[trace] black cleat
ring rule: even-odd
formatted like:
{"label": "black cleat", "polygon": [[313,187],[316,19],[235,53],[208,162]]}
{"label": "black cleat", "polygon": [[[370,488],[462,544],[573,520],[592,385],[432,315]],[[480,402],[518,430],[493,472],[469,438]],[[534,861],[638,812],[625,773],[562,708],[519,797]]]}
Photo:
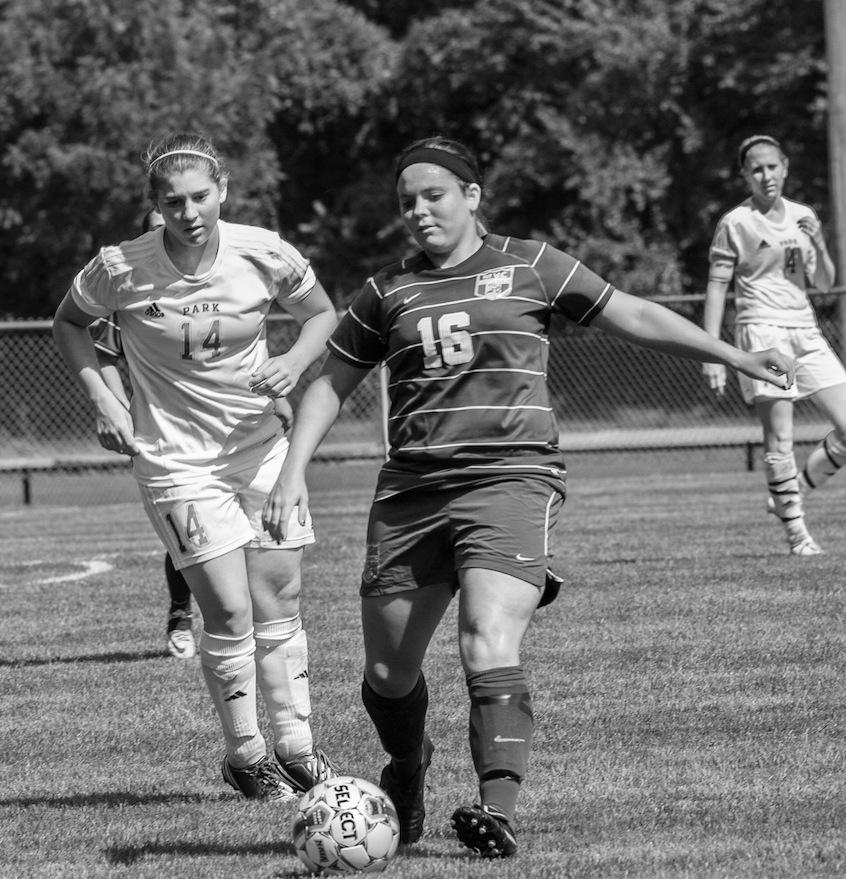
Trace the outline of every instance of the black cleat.
{"label": "black cleat", "polygon": [[517,843],[515,834],[506,816],[488,806],[461,806],[453,812],[452,823],[461,844],[477,852],[484,858],[495,858],[513,856],[517,850]]}
{"label": "black cleat", "polygon": [[241,768],[232,767],[227,756],[223,758],[222,767],[222,774],[225,781],[249,799],[290,800],[299,799],[299,793],[286,783],[276,762],[266,756],[250,766]]}
{"label": "black cleat", "polygon": [[283,761],[276,753],[276,757],[282,777],[288,785],[296,791],[303,793],[309,790],[317,784],[338,775],[337,768],[322,750],[315,749],[312,753],[289,761]]}
{"label": "black cleat", "polygon": [[426,773],[431,763],[434,746],[429,738],[425,736],[423,744],[423,754],[421,763],[414,775],[407,779],[396,779],[393,774],[390,762],[382,771],[379,786],[388,794],[396,809],[400,826],[400,841],[404,844],[417,842],[422,835],[425,816],[424,795]]}

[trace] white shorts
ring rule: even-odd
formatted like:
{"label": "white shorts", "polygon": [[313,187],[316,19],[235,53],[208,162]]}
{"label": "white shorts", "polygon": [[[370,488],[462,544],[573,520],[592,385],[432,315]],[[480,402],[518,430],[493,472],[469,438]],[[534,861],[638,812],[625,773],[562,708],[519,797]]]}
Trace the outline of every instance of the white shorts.
{"label": "white shorts", "polygon": [[165,487],[139,486],[145,509],[152,525],[171,557],[175,568],[179,569],[215,558],[242,546],[270,549],[289,549],[315,543],[315,538],[310,515],[304,526],[298,524],[296,507],[290,519],[287,539],[279,544],[262,528],[262,511],[266,498],[276,481],[288,448],[287,440],[282,436],[273,445],[265,444],[259,447],[252,462],[246,461],[240,455],[238,472],[222,472],[201,482]]}
{"label": "white shorts", "polygon": [[744,401],[750,405],[758,398],[800,400],[828,387],[846,383],[846,370],[817,327],[794,328],[761,324],[739,324],[736,328],[736,345],[744,351],[759,351],[774,347],[795,359],[795,382],[790,389],[784,390],[761,380],[752,379],[741,373],[738,377]]}

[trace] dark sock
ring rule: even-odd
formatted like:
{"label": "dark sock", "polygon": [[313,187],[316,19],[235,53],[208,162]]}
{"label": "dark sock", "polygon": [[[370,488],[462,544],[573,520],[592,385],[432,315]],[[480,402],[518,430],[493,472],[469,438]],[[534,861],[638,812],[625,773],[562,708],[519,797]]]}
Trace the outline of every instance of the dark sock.
{"label": "dark sock", "polygon": [[191,611],[191,594],[187,583],[181,572],[176,570],[169,554],[165,558],[165,575],[170,596],[170,613],[172,614],[177,611]]}
{"label": "dark sock", "polygon": [[383,748],[390,755],[393,773],[400,778],[410,778],[420,765],[428,703],[428,690],[422,672],[416,684],[408,694],[399,698],[386,697],[376,693],[366,680],[362,683],[362,699],[364,706],[374,725]]}
{"label": "dark sock", "polygon": [[468,675],[466,680],[470,697],[470,713],[469,736],[474,765],[480,781],[480,794],[483,805],[489,805],[506,815],[509,821],[513,819],[520,784],[526,772],[533,733],[533,720],[531,700],[525,675],[521,666],[488,669]]}

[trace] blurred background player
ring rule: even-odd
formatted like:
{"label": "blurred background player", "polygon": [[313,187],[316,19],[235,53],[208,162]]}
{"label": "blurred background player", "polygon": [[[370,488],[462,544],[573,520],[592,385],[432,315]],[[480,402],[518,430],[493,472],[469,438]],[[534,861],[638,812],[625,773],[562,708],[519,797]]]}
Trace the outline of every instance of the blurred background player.
{"label": "blurred background player", "polygon": [[265,508],[265,524],[282,539],[290,531],[293,509],[301,522],[309,511],[305,467],[351,392],[382,360],[389,370],[389,458],[381,470],[368,524],[366,554],[360,588],[365,660],[362,700],[390,760],[379,781],[397,806],[403,843],[414,843],[423,832],[425,775],[435,749],[425,729],[429,693],[421,670],[428,644],[454,595],[458,591],[458,645],[469,696],[469,744],[477,776],[479,803],[456,807],[451,820],[461,842],[485,857],[513,856],[517,848],[514,820],[518,793],[528,767],[534,722],[528,680],[520,659],[521,643],[547,584],[549,540],[564,500],[566,473],[547,385],[548,332],[553,313],[673,355],[722,361],[761,379],[789,385],[791,362],[777,352],[745,353],[713,338],[682,317],[654,303],[618,291],[567,254],[544,243],[487,234],[477,222],[483,185],[475,157],[455,141],[433,138],[410,145],[398,158],[395,182],[401,216],[419,251],[370,277],[329,341],[330,354],[319,377],[309,386],[299,406],[288,456]]}
{"label": "blurred background player", "polygon": [[[188,659],[196,656],[196,643],[193,627],[193,618],[190,589],[182,573],[176,569],[170,556],[166,552],[164,562],[165,579],[168,589],[170,602],[166,627],[166,646],[170,655],[176,658]],[[99,319],[89,328],[96,348],[102,377],[109,388],[129,411],[129,400],[117,362],[123,355],[117,316],[113,314],[106,318]],[[275,397],[273,401],[275,413],[287,433],[293,422],[293,409],[287,397]],[[144,216],[141,226],[142,232],[149,232],[164,226],[164,219],[156,209],[150,209]]]}
{"label": "blurred background player", "polygon": [[[211,142],[199,135],[179,133],[152,142],[145,159],[150,198],[164,218],[165,227],[104,249],[77,274],[56,313],[53,329],[57,347],[94,408],[98,437],[104,447],[133,457],[133,470],[149,519],[177,569],[181,570],[204,619],[199,651],[204,677],[220,721],[226,749],[222,764],[223,780],[249,798],[292,799],[335,772],[324,752],[315,749],[311,731],[307,642],[300,615],[302,547],[315,542],[311,520],[294,517],[286,540],[275,539],[262,528],[262,506],[278,475],[289,445],[268,398],[287,395],[310,364],[325,351],[325,344],[337,321],[332,303],[301,253],[270,230],[225,222],[219,216],[227,195],[228,175]],[[88,325],[116,313],[132,392],[129,410],[103,381]],[[266,318],[274,300],[301,325],[297,339],[283,355],[267,357]],[[258,723],[257,686],[261,692],[276,739],[270,756]]]}
{"label": "blurred background player", "polygon": [[[170,602],[166,630],[166,644],[169,654],[177,658],[193,658],[196,654],[196,643],[193,630],[193,619],[190,590],[184,577],[174,566],[170,556],[166,553],[164,563],[165,578],[170,596]],[[117,363],[123,355],[117,318],[115,314],[94,322],[90,329],[96,349],[103,379],[114,394],[129,410],[129,399]],[[142,221],[142,232],[149,232],[164,225],[164,220],[158,211],[151,209],[145,215]]]}
{"label": "blurred background player", "polygon": [[[738,151],[739,169],[751,196],[719,218],[712,242],[703,326],[715,339],[720,337],[727,292],[733,281],[736,295],[736,344],[747,352],[775,347],[795,358],[795,385],[787,390],[743,375],[739,378],[744,401],[754,405],[763,428],[765,473],[769,490],[768,507],[783,523],[790,553],[799,556],[817,555],[822,551],[808,531],[804,518],[803,495],[820,486],[846,462],[846,371],[820,331],[807,292],[809,284],[826,293],[834,283],[835,270],[823,236],[820,221],[812,208],[782,196],[789,163],[778,141],[764,134],[745,138]],[[798,472],[793,449],[794,401],[809,397],[834,427],[809,455],[802,472]],[[702,368],[710,387],[718,396],[724,393],[727,372],[723,364],[709,363]]]}

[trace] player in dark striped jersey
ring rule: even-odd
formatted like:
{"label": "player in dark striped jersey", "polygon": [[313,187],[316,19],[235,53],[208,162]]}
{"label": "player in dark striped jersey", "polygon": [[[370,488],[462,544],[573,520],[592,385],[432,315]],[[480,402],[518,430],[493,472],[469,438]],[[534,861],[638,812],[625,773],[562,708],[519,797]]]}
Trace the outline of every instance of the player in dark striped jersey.
{"label": "player in dark striped jersey", "polygon": [[473,154],[454,142],[437,137],[413,144],[397,159],[396,186],[402,218],[421,252],[382,270],[368,281],[329,341],[330,354],[320,377],[309,387],[300,406],[288,456],[263,512],[268,531],[284,539],[292,510],[308,511],[305,467],[348,396],[372,367],[384,361],[389,373],[389,457],[380,474],[368,525],[366,556],[360,589],[365,657],[363,702],[391,759],[380,780],[398,807],[403,842],[416,842],[424,827],[424,778],[435,748],[424,730],[429,695],[420,669],[430,640],[456,590],[459,595],[459,648],[470,699],[470,747],[479,782],[479,804],[458,807],[452,819],[461,842],[487,857],[512,855],[517,846],[513,823],[519,787],[527,769],[533,727],[531,699],[520,657],[521,642],[547,582],[548,542],[563,502],[565,469],[547,386],[548,330],[554,313],[674,355],[726,363],[755,377],[786,386],[792,382],[792,363],[776,351],[745,353],[710,336],[690,322],[660,306],[616,290],[573,257],[541,242],[518,240],[484,232],[477,220],[483,185]]}

